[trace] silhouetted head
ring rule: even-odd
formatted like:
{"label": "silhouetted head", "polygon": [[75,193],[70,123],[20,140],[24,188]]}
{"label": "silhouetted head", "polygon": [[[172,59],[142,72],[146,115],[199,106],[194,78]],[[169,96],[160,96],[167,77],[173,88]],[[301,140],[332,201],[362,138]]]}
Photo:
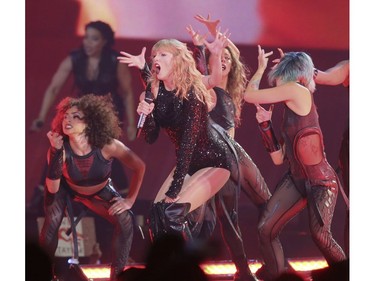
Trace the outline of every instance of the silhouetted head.
{"label": "silhouetted head", "polygon": [[114,32],[109,24],[106,23],[102,21],[94,21],[87,23],[85,27],[85,31],[89,28],[93,28],[97,30],[101,33],[103,37],[107,42],[105,46],[106,47],[108,48],[114,45]]}

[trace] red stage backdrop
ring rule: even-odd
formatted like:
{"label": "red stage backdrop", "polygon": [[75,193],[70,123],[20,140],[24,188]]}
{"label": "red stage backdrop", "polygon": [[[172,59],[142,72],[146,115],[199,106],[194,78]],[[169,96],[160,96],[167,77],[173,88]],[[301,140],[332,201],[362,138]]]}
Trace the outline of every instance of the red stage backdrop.
{"label": "red stage backdrop", "polygon": [[[46,136],[48,125],[39,133],[30,133],[28,129],[33,119],[37,117],[45,90],[60,61],[73,49],[80,45],[84,24],[92,20],[105,20],[113,26],[117,40],[114,47],[137,55],[143,46],[147,47],[147,56],[154,42],[162,38],[176,38],[191,43],[185,28],[190,23],[203,34],[205,28],[193,19],[194,15],[201,14],[206,16],[209,12],[214,19],[221,19],[222,30],[229,28],[232,40],[238,46],[245,61],[251,69],[256,70],[257,64],[257,44],[261,44],[266,50],[274,50],[277,55],[277,46],[287,51],[306,51],[311,55],[317,67],[323,69],[330,67],[341,60],[349,58],[349,0],[322,1],[272,0],[263,1],[257,0],[182,0],[178,1],[160,0],[130,0],[126,1],[106,0],[75,1],[69,0],[34,0],[26,2],[26,178],[25,186],[26,199],[30,200],[33,188],[39,181],[46,158],[46,154],[49,144]],[[332,165],[336,168],[341,135],[348,121],[349,113],[349,95],[347,89],[340,86],[334,87],[319,86],[315,95],[325,140],[327,156]],[[123,141],[144,159],[147,165],[146,177],[139,195],[140,200],[151,200],[174,163],[174,153],[170,141],[162,133],[160,139],[153,145],[148,145],[143,140]],[[242,126],[237,130],[236,139],[247,151],[259,167],[272,191],[285,168],[274,166],[263,147],[256,123],[253,107],[248,104],[244,106]],[[136,102],[142,89],[137,70],[132,69],[133,86]],[[72,82],[70,79],[57,98],[56,103],[65,96],[71,94]],[[275,124],[280,119],[281,106],[277,106],[274,115]],[[48,115],[47,124],[52,120],[53,110]]]}

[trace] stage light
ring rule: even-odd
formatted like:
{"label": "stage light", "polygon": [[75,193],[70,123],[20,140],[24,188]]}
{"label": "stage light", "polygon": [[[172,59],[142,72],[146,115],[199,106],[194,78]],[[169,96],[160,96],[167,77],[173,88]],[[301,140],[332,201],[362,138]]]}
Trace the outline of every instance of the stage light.
{"label": "stage light", "polygon": [[289,260],[289,262],[290,266],[296,271],[310,271],[327,267],[328,265],[325,259],[321,258],[317,259],[311,259]]}
{"label": "stage light", "polygon": [[[235,265],[230,261],[212,261],[201,264],[201,267],[206,274],[211,277],[212,280],[216,279],[221,280],[225,277],[232,278],[236,271]],[[303,259],[289,259],[288,262],[293,269],[298,272],[309,272],[313,270],[324,268],[328,266],[327,261],[323,258],[305,258]],[[110,275],[110,267],[109,263],[104,265],[81,265],[82,270],[86,276],[90,281],[104,281],[108,279]],[[260,261],[254,260],[249,260],[248,262],[251,272],[255,273],[262,265]],[[141,263],[132,263],[125,267],[125,269],[132,267],[143,268],[146,266]]]}

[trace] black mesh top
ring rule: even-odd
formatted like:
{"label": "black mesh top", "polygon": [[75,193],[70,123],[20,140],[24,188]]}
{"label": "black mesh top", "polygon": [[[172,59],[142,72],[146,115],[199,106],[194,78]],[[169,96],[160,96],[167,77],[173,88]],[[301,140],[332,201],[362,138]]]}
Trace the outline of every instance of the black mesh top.
{"label": "black mesh top", "polygon": [[90,186],[98,184],[105,182],[109,178],[111,174],[112,160],[108,160],[104,158],[99,148],[94,147],[91,152],[85,155],[81,156],[74,153],[70,146],[67,140],[64,145],[66,159],[63,166],[63,176],[68,180],[66,181],[71,182],[79,186]]}

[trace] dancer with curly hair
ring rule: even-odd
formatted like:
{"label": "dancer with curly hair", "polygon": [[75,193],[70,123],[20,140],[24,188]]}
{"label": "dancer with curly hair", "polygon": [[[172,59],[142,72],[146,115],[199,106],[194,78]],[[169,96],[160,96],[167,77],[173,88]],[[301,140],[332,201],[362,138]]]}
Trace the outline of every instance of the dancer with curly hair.
{"label": "dancer with curly hair", "polygon": [[[52,129],[46,134],[51,144],[47,154],[48,164],[46,183],[44,208],[45,212],[45,219],[40,236],[40,243],[44,247],[51,257],[53,257],[57,246],[58,238],[58,231],[66,209],[72,201],[80,202],[92,211],[112,223],[114,227],[112,246],[111,281],[116,280],[117,275],[122,271],[128,259],[133,237],[133,223],[130,209],[136,200],[145,172],[145,164],[132,150],[124,145],[119,139],[121,132],[118,117],[109,96],[97,96],[90,94],[79,98],[65,97],[57,107],[57,112],[52,123]],[[122,197],[114,187],[110,178],[113,159],[118,159],[124,167],[129,168],[132,172],[129,192],[126,198]]]}

